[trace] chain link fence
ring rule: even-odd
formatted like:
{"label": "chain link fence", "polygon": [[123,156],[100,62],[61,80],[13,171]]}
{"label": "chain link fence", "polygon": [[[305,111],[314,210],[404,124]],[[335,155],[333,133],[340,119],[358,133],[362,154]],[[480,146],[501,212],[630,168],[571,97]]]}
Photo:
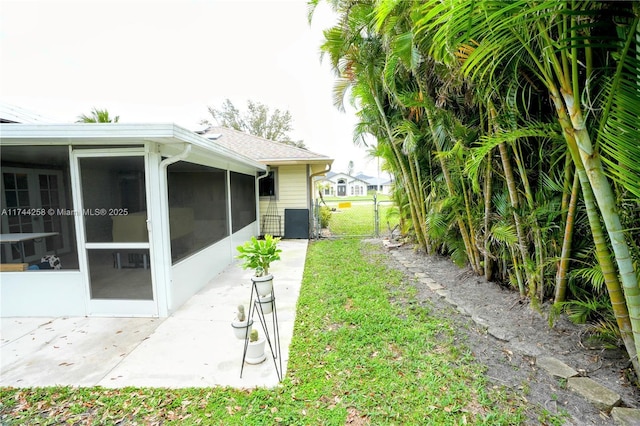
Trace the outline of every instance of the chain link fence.
{"label": "chain link fence", "polygon": [[375,196],[371,198],[332,199],[324,202],[317,200],[314,210],[314,237],[358,237],[362,238],[383,237],[390,235],[397,222],[393,217],[394,205],[392,201],[378,200]]}

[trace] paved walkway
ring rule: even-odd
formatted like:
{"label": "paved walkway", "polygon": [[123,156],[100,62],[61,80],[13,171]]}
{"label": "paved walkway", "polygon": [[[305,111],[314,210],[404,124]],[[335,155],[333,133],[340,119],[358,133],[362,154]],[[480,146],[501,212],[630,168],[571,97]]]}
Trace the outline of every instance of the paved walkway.
{"label": "paved walkway", "polygon": [[[257,365],[245,364],[242,379],[240,375],[243,341],[235,338],[230,325],[238,304],[248,305],[251,290],[250,281],[251,271],[244,271],[236,261],[168,318],[99,318],[95,317],[49,318],[1,318],[1,337],[0,386],[29,387],[58,385],[120,387],[168,387],[172,388],[226,386],[241,388],[272,387],[278,384],[274,362],[268,348],[266,361]],[[282,240],[279,246],[283,249],[282,260],[273,264],[271,270],[274,275],[274,293],[276,298],[284,374],[289,356],[288,348],[292,337],[296,305],[303,273],[308,240]]]}

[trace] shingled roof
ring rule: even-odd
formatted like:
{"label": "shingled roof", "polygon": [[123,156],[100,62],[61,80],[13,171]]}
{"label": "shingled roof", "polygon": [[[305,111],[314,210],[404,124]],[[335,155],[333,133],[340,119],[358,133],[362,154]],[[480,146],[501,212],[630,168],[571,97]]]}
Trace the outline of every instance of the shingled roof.
{"label": "shingled roof", "polygon": [[213,126],[201,131],[195,132],[231,150],[264,164],[273,165],[296,164],[332,164],[334,159],[305,149],[255,136],[234,129]]}

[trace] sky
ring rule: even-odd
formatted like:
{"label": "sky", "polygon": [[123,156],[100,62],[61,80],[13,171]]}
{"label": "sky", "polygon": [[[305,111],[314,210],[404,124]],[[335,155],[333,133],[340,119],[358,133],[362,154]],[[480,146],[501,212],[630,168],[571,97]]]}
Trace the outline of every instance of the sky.
{"label": "sky", "polygon": [[230,99],[238,109],[244,110],[248,100],[264,103],[272,109],[289,110],[293,118],[292,139],[302,139],[309,150],[334,158],[333,172],[346,172],[350,161],[354,161],[354,171],[377,176],[378,162],[353,144],[354,110],[349,105],[345,114],[334,107],[332,96],[334,76],[327,59],[321,61],[319,51],[323,30],[331,26],[335,17],[323,2],[315,12],[312,24],[308,23],[306,1],[243,0],[110,0],[63,1],[59,0],[0,0],[0,102],[25,109],[60,122],[75,122],[80,114],[89,114],[93,108],[106,109],[122,123],[143,123],[172,122],[191,130],[199,129],[201,120],[211,118],[207,107],[221,108],[224,99]]}

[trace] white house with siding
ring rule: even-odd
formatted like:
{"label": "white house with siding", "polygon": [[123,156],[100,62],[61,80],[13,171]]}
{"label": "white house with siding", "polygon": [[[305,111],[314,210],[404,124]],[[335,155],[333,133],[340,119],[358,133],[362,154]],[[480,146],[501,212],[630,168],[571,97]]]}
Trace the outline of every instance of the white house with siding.
{"label": "white house with siding", "polygon": [[259,185],[260,234],[270,234],[287,238],[309,238],[313,224],[313,207],[317,192],[315,185],[318,177],[326,176],[334,160],[324,155],[283,143],[273,141],[224,127],[208,127],[202,134],[216,143],[267,166],[268,172],[258,177]]}
{"label": "white house with siding", "polygon": [[391,190],[392,180],[387,177],[374,177],[361,173],[355,176],[358,179],[367,182],[367,191],[375,191],[381,194],[388,195]]}
{"label": "white house with siding", "polygon": [[323,195],[330,196],[346,197],[351,196],[363,196],[367,195],[368,187],[369,185],[367,181],[344,173],[338,173],[330,172],[325,178],[320,180],[319,184],[323,191]]}

